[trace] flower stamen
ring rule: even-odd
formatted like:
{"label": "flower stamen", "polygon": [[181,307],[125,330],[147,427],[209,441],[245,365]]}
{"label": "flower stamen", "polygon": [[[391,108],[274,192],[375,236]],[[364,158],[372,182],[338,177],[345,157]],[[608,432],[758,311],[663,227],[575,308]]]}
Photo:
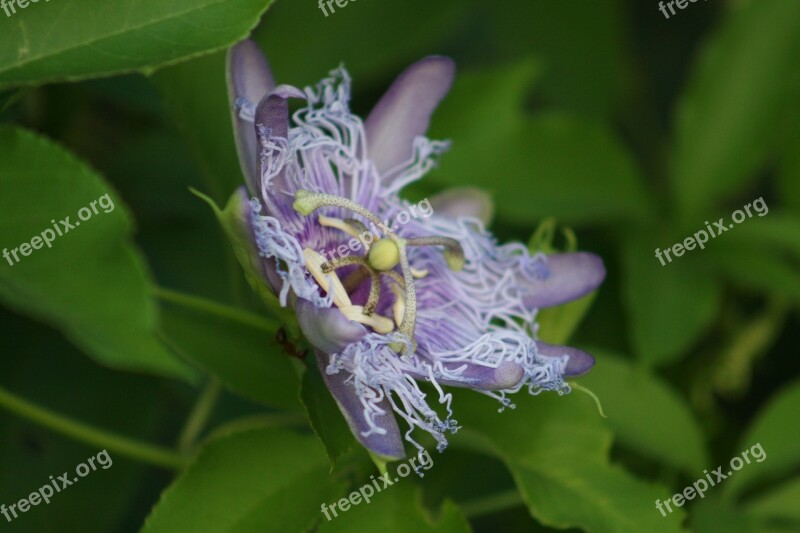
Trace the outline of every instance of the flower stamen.
{"label": "flower stamen", "polygon": [[391,333],[394,329],[394,323],[389,319],[378,314],[366,315],[364,312],[364,307],[357,305],[353,305],[348,307],[340,308],[340,312],[348,319],[371,327],[376,333],[385,334]]}
{"label": "flower stamen", "polygon": [[427,269],[417,269],[413,267],[411,267],[411,272],[414,278],[417,279],[421,279],[425,277],[430,273]]}
{"label": "flower stamen", "polygon": [[379,227],[383,227],[390,237],[396,237],[394,232],[383,224],[378,217],[364,207],[349,199],[333,195],[322,193],[316,193],[303,189],[299,189],[295,194],[295,199],[293,206],[296,211],[301,214],[307,216],[316,210],[322,207],[338,207],[347,209],[357,214],[362,216]]}
{"label": "flower stamen", "polygon": [[[403,239],[381,222],[375,214],[352,200],[334,195],[300,189],[295,194],[294,209],[306,217],[321,207],[336,207],[346,209],[365,218],[385,231],[385,236],[367,248],[367,256],[342,258],[329,263],[322,264],[317,261],[314,265],[321,276],[343,266],[357,264],[366,268],[371,276],[370,294],[367,303],[362,309],[364,316],[371,318],[379,301],[381,284],[379,275],[383,273],[391,276],[404,291],[402,300],[398,297],[395,303],[394,312],[399,332],[409,337],[412,354],[416,349],[414,337],[417,303],[414,279],[426,276],[429,271],[413,269],[410,265],[407,254],[407,246],[443,246],[445,259],[449,267],[455,271],[462,270],[465,258],[463,249],[456,239],[434,236]],[[352,219],[343,220],[319,215],[320,225],[337,228],[354,237],[361,238],[358,229],[366,229],[362,223]],[[393,348],[401,354],[406,351],[406,346],[396,342]],[[393,269],[399,265],[402,273],[402,284],[394,277],[398,275]],[[345,290],[338,278],[333,274],[335,279],[334,290]],[[385,324],[379,322],[378,327],[385,329]],[[309,269],[319,283],[320,278]],[[354,308],[360,306],[349,306],[348,313]],[[357,278],[348,278],[349,283]],[[338,297],[334,292],[334,303]],[[403,316],[397,321],[398,313]],[[326,290],[327,285],[319,284]]]}
{"label": "flower stamen", "polygon": [[307,269],[312,275],[322,289],[327,293],[333,292],[333,301],[336,306],[340,308],[347,307],[352,305],[348,294],[338,277],[335,273],[325,273],[322,267],[326,263],[323,257],[318,253],[308,248],[303,250]]}
{"label": "flower stamen", "polygon": [[352,256],[342,258],[323,264],[321,267],[322,272],[327,274],[341,267],[353,265],[358,265],[365,269],[371,277],[371,284],[369,296],[367,302],[364,307],[364,314],[369,316],[374,312],[379,302],[381,285],[380,273],[370,266],[364,256]]}
{"label": "flower stamen", "polygon": [[461,244],[453,238],[437,236],[427,236],[407,239],[407,246],[441,246],[445,247],[444,256],[449,268],[454,271],[460,271],[463,267],[465,260],[465,255]]}
{"label": "flower stamen", "polygon": [[393,305],[393,316],[396,324],[399,327],[402,321],[402,318],[405,311],[405,297],[404,292],[399,285],[392,284],[390,287],[395,296],[395,301]]}
{"label": "flower stamen", "polygon": [[338,229],[351,236],[359,239],[360,234],[358,230],[358,226],[354,225],[353,222],[358,222],[363,228],[363,224],[353,219],[342,220],[334,217],[330,217],[323,215],[319,215],[318,220],[320,224],[325,227],[331,227]]}
{"label": "flower stamen", "polygon": [[343,267],[353,265],[366,265],[366,262],[364,258],[360,256],[349,256],[347,257],[341,257],[332,261],[326,262],[321,265],[322,272],[326,274]]}

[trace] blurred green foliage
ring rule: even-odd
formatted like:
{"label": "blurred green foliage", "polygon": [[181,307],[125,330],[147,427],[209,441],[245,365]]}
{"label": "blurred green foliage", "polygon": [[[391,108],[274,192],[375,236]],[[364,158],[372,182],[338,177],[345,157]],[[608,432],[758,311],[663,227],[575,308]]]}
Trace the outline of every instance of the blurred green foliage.
{"label": "blurred green foliage", "polygon": [[[800,75],[792,66],[800,52],[800,2],[785,0],[696,3],[666,21],[655,3],[630,0],[354,1],[326,18],[313,0],[234,0],[226,2],[57,2],[36,4],[0,20],[0,247],[13,249],[107,192],[116,207],[12,265],[0,259],[0,389],[67,417],[174,454],[180,473],[137,461],[137,454],[108,449],[114,463],[1,528],[10,531],[300,531],[319,527],[323,531],[546,531],[569,528],[597,532],[680,531],[798,531],[800,492],[798,310],[800,302]],[[598,395],[607,419],[579,389],[566,397],[517,395],[516,408],[497,413],[497,403],[473,392],[454,394],[455,416],[463,427],[421,479],[413,475],[328,523],[318,507],[347,496],[378,472],[352,438],[317,373],[294,356],[306,347],[288,345],[278,317],[254,295],[213,212],[188,189],[197,188],[221,207],[243,182],[233,143],[224,76],[225,48],[251,32],[269,57],[279,83],[312,84],[343,62],[353,76],[353,108],[363,116],[404,65],[436,52],[456,58],[460,71],[451,93],[433,118],[431,136],[454,141],[436,169],[407,192],[413,198],[465,183],[485,188],[497,203],[493,229],[500,239],[527,242],[540,221],[552,216],[577,235],[580,248],[603,256],[609,276],[594,298],[542,313],[541,338],[583,346],[598,358],[595,368],[578,382]],[[0,415],[0,503],[10,505],[99,451],[90,438],[73,440],[4,409]],[[768,455],[665,518],[654,506],[758,442]],[[760,197],[770,209],[664,266],[653,255]]]}

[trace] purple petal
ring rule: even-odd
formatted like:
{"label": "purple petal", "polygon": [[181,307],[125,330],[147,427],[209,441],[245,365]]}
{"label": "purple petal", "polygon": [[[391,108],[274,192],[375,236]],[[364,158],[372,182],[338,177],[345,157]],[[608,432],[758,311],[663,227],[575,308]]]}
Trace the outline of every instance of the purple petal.
{"label": "purple petal", "polygon": [[263,126],[267,128],[271,137],[288,137],[288,124],[289,120],[288,103],[288,98],[305,98],[305,94],[298,88],[285,84],[277,87],[259,101],[256,111],[256,118],[255,120],[257,136],[259,126]]}
{"label": "purple petal", "polygon": [[[502,363],[496,368],[468,363],[458,364],[447,364],[443,365],[447,370],[452,371],[467,366],[458,380],[448,379],[437,377],[437,382],[443,385],[450,386],[486,390],[500,390],[513,388],[524,378],[524,370],[522,366],[516,363],[508,361]],[[427,375],[409,372],[416,380],[424,380],[429,379]]]}
{"label": "purple petal", "polygon": [[601,258],[593,254],[582,252],[549,255],[545,263],[536,263],[534,273],[519,275],[520,283],[526,292],[524,299],[525,305],[530,308],[538,308],[554,306],[580,298],[596,289],[605,278],[606,271]]}
{"label": "purple petal", "polygon": [[539,355],[546,357],[560,357],[566,354],[569,358],[565,371],[565,376],[579,376],[588,372],[595,363],[595,359],[587,353],[572,347],[553,345],[540,341],[535,341]]}
{"label": "purple petal", "polygon": [[[255,112],[255,138],[259,139],[262,134],[273,138],[277,137],[288,138],[289,124],[289,115],[288,98],[305,98],[305,94],[298,88],[287,85],[280,85],[260,100]],[[288,187],[284,180],[283,172],[280,172],[273,180],[270,188],[275,191],[289,191]],[[258,175],[261,176],[261,158],[260,153],[258,158],[259,164]]]}
{"label": "purple petal", "polygon": [[385,399],[377,405],[385,412],[375,417],[374,421],[378,427],[385,431],[385,434],[372,433],[366,436],[362,435],[370,430],[370,426],[364,418],[364,407],[352,384],[346,382],[349,376],[345,371],[329,375],[326,371],[329,361],[329,357],[326,353],[315,350],[317,362],[326,385],[336,401],[352,432],[358,441],[370,451],[386,458],[397,459],[402,459],[405,455],[401,434],[390,403]]}
{"label": "purple petal", "polygon": [[446,190],[432,197],[430,201],[435,214],[455,219],[462,217],[478,218],[487,226],[493,216],[494,206],[490,195],[483,190],[471,187],[458,187]]}
{"label": "purple petal", "polygon": [[306,299],[298,298],[296,305],[296,311],[300,327],[304,335],[314,347],[327,353],[341,352],[345,346],[358,341],[368,333],[363,325],[349,320],[336,308],[318,308]]}
{"label": "purple petal", "polygon": [[413,141],[415,137],[426,134],[429,124],[430,118],[437,105],[450,89],[455,73],[455,64],[451,59],[439,56],[430,56],[410,66],[398,77],[367,118],[365,126],[370,157],[381,174],[410,159],[413,153]]}
{"label": "purple petal", "polygon": [[228,94],[232,112],[234,136],[241,167],[251,194],[259,196],[257,165],[258,158],[257,139],[252,133],[252,123],[241,118],[239,114],[238,106],[243,100],[254,106],[274,87],[275,83],[266,59],[255,42],[248,39],[238,43],[229,50],[227,58],[227,76]]}

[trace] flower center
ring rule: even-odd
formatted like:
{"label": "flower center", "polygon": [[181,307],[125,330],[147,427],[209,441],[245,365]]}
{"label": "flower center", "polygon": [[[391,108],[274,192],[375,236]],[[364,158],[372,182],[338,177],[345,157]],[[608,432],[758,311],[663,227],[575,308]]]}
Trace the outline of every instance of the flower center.
{"label": "flower center", "polygon": [[[365,256],[349,256],[327,262],[317,253],[309,249],[304,250],[309,271],[325,291],[334,294],[334,302],[347,317],[369,325],[378,333],[389,333],[393,328],[386,330],[385,318],[373,314],[380,300],[381,276],[387,276],[395,283],[390,287],[395,296],[394,315],[399,331],[407,336],[412,344],[412,353],[415,349],[414,336],[417,303],[414,282],[414,277],[424,277],[428,273],[418,271],[410,266],[407,254],[407,246],[443,246],[445,258],[449,267],[456,272],[462,269],[465,260],[463,249],[456,239],[433,236],[403,239],[392,230],[383,226],[378,216],[359,204],[346,198],[322,193],[316,193],[301,189],[296,192],[293,208],[305,217],[322,207],[338,207],[346,209],[385,229],[387,235],[370,246],[362,240],[367,252]],[[345,285],[356,286],[365,278],[364,271],[370,278],[370,292],[367,302],[362,311],[363,317],[354,317],[353,310]],[[367,230],[361,222],[351,219],[344,221],[320,215],[319,220],[321,224],[339,229],[356,238]],[[361,268],[346,279],[344,286],[335,273],[335,269],[356,264]],[[404,348],[399,346],[395,349],[402,353]],[[400,267],[400,274],[394,269]]]}

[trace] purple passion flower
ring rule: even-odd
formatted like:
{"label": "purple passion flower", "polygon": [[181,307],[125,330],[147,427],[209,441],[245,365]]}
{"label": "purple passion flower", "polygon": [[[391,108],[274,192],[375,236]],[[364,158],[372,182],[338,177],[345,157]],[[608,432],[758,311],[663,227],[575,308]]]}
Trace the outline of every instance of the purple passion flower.
{"label": "purple passion flower", "polygon": [[[371,452],[392,460],[404,457],[403,437],[422,451],[413,436],[418,429],[432,434],[440,451],[447,445],[446,434],[459,429],[451,411],[452,396],[442,386],[467,387],[510,405],[507,395],[525,388],[533,395],[544,390],[570,392],[564,377],[587,373],[595,359],[574,348],[549,345],[535,339],[537,309],[561,304],[590,293],[601,283],[606,273],[600,258],[588,253],[532,254],[520,243],[500,245],[484,227],[491,205],[484,194],[473,189],[454,190],[414,207],[399,195],[404,186],[421,178],[449,144],[424,137],[432,112],[451,86],[456,68],[450,58],[427,57],[402,72],[365,121],[349,112],[350,79],[344,67],[336,70],[314,87],[275,86],[267,61],[254,42],[245,40],[229,50],[228,79],[237,145],[247,185],[233,197],[257,258],[251,261],[281,304],[295,312],[300,329],[314,349],[316,360],[328,387],[357,439]],[[305,101],[290,117],[288,99]],[[416,207],[424,216],[397,218]],[[432,398],[418,386],[427,381],[435,392]],[[402,436],[395,414],[403,420],[407,428]]]}

